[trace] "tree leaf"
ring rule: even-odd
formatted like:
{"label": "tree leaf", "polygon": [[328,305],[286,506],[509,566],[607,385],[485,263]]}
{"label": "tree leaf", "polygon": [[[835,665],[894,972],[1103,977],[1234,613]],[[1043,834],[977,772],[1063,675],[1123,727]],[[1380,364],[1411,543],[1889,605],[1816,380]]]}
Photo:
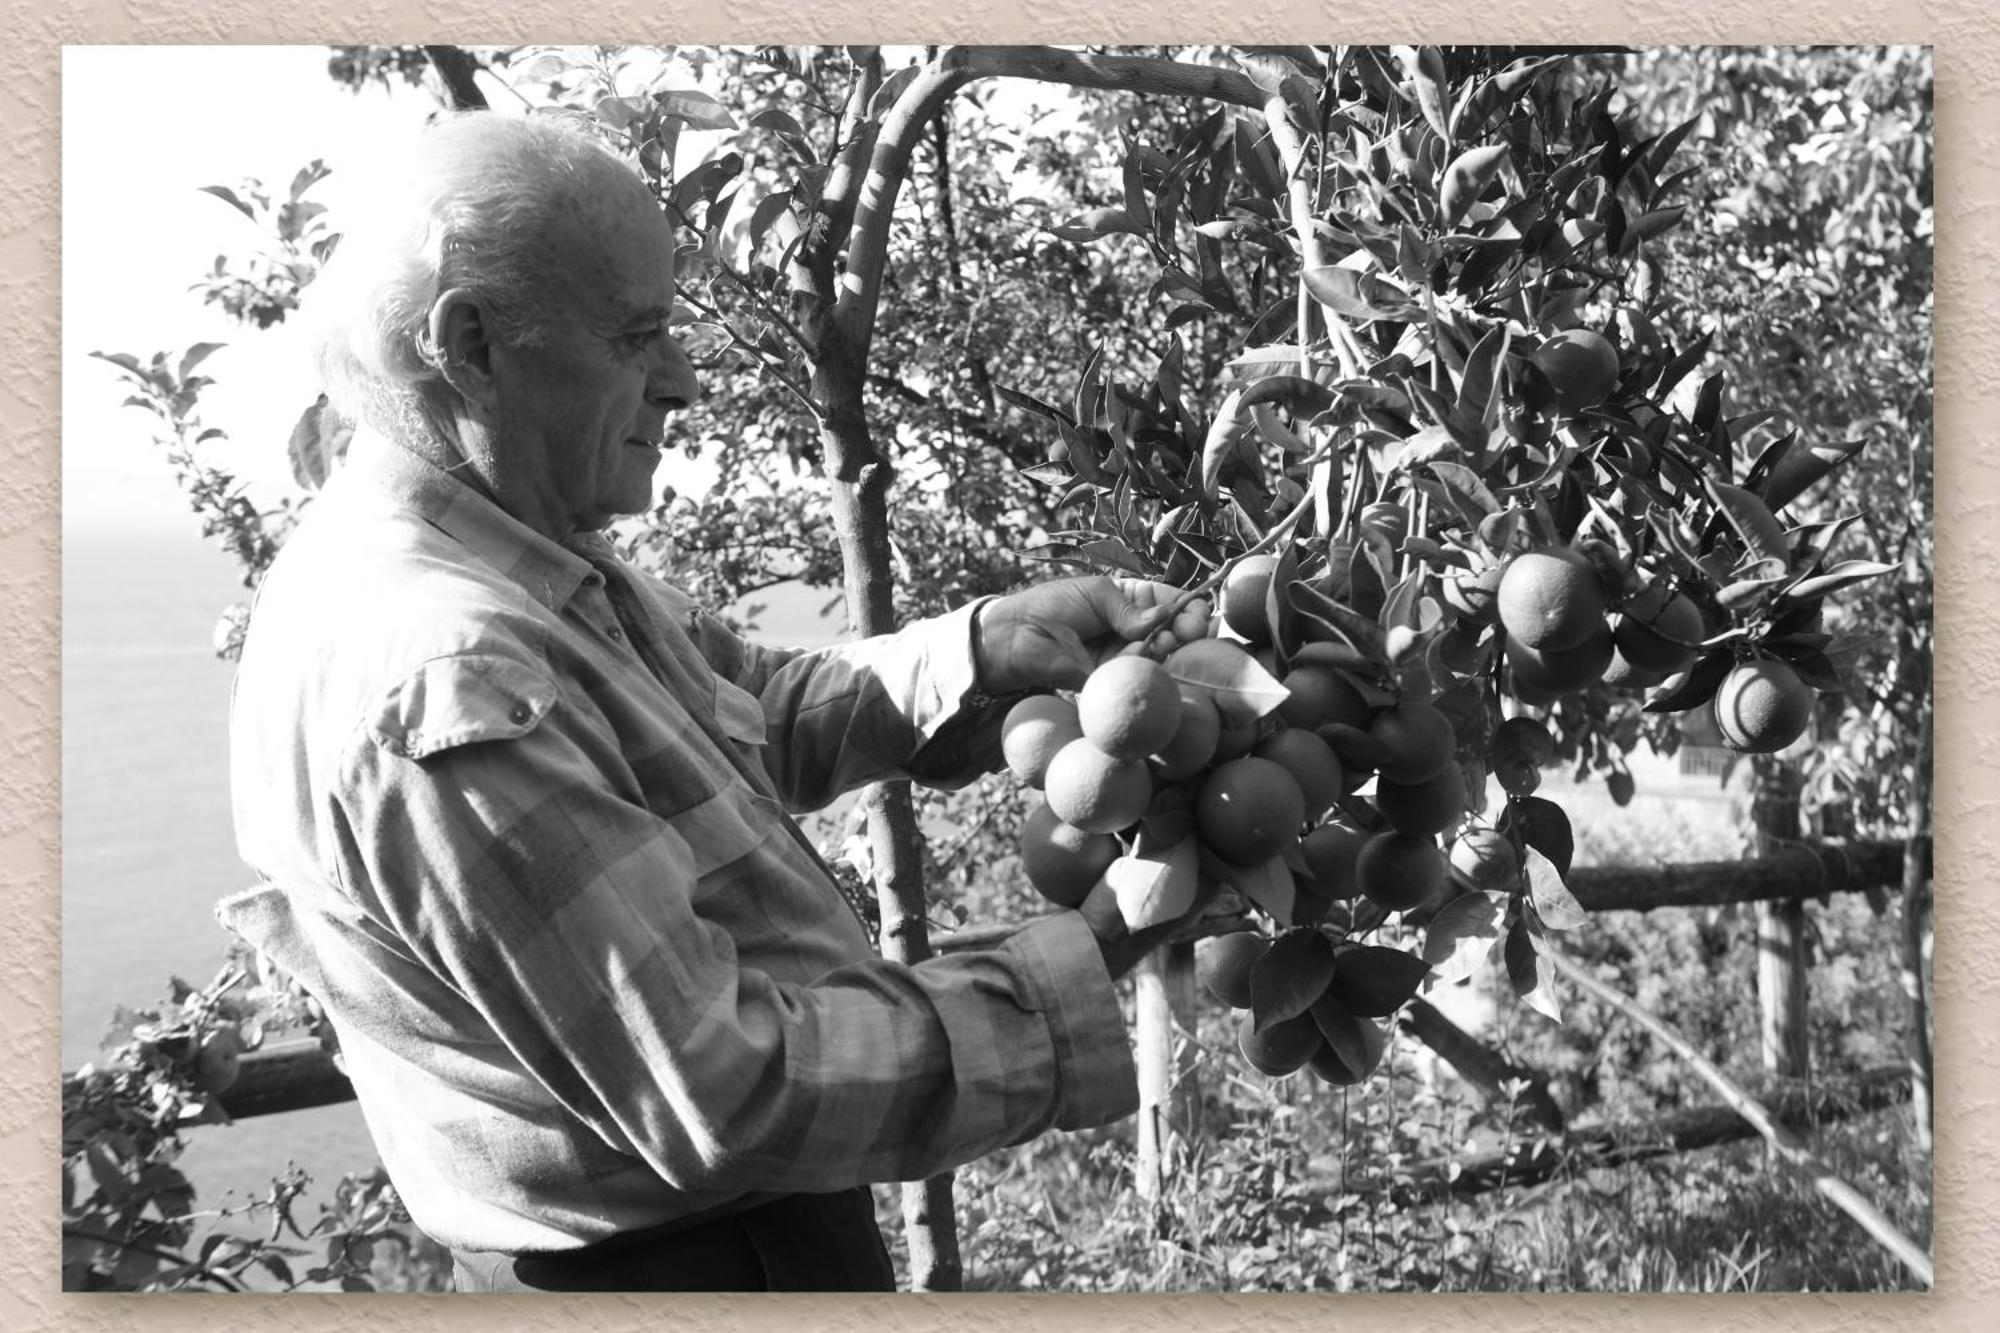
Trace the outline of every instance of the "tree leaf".
{"label": "tree leaf", "polygon": [[1442,175],[1439,190],[1439,224],[1448,227],[1455,225],[1490,184],[1508,159],[1508,151],[1504,145],[1486,145],[1467,150],[1454,159]]}
{"label": "tree leaf", "polygon": [[1169,675],[1181,684],[1204,689],[1221,702],[1227,700],[1242,706],[1240,710],[1262,717],[1274,710],[1289,697],[1290,691],[1255,660],[1248,652],[1237,650],[1218,640],[1202,640],[1173,651],[1164,662]]}
{"label": "tree leaf", "polygon": [[654,94],[654,102],[663,117],[680,120],[690,128],[698,130],[732,130],[737,128],[736,120],[722,103],[704,91],[690,88],[663,91]]}
{"label": "tree leaf", "polygon": [[1553,969],[1540,954],[1540,942],[1525,915],[1515,920],[1509,931],[1504,950],[1508,974],[1515,993],[1523,1002],[1557,1023],[1561,1023],[1561,1006],[1554,990],[1555,975]]}
{"label": "tree leaf", "polygon": [[881,123],[902,93],[917,77],[919,70],[918,65],[912,64],[898,69],[886,77],[877,89],[870,102],[868,118],[877,125]]}
{"label": "tree leaf", "polygon": [[1425,960],[1405,950],[1383,946],[1364,945],[1341,949],[1334,956],[1330,993],[1352,1012],[1365,1017],[1383,1017],[1392,1013],[1414,995],[1432,969]]}
{"label": "tree leaf", "polygon": [[1331,942],[1314,927],[1292,929],[1278,936],[1253,965],[1250,980],[1254,1029],[1261,1032],[1280,1021],[1305,1013],[1326,990],[1337,969]]}
{"label": "tree leaf", "polygon": [[1476,471],[1462,464],[1441,460],[1429,463],[1429,470],[1443,485],[1450,498],[1470,525],[1476,526],[1488,515],[1498,512],[1500,505]]}
{"label": "tree leaf", "polygon": [[1654,397],[1663,400],[1689,371],[1697,367],[1705,356],[1714,337],[1714,329],[1709,329],[1696,341],[1667,363],[1653,389]]}
{"label": "tree leaf", "polygon": [[1446,902],[1434,916],[1427,930],[1423,950],[1424,960],[1431,965],[1430,980],[1437,984],[1451,984],[1475,975],[1489,960],[1500,943],[1506,913],[1507,895],[1491,891],[1472,891]]}
{"label": "tree leaf", "polygon": [[1587,919],[1587,913],[1565,884],[1562,873],[1548,856],[1531,843],[1524,850],[1523,859],[1530,899],[1544,925],[1554,930],[1568,930],[1581,926]]}
{"label": "tree leaf", "polygon": [[1765,505],[1773,512],[1780,510],[1832,472],[1853,458],[1864,446],[1865,441],[1859,439],[1833,444],[1819,444],[1792,448],[1773,468],[1757,491]]}
{"label": "tree leaf", "polygon": [[1264,912],[1281,927],[1291,927],[1297,908],[1297,888],[1294,876],[1282,857],[1274,857],[1255,866],[1243,867],[1224,862],[1204,846],[1201,850],[1203,873],[1210,879],[1232,889]]}
{"label": "tree leaf", "polygon": [[1901,567],[1895,564],[1856,560],[1839,563],[1820,574],[1806,579],[1786,589],[1785,595],[1789,598],[1804,600],[1824,596],[1828,593],[1897,571]]}
{"label": "tree leaf", "polygon": [[1360,1082],[1377,1068],[1387,1048],[1387,1034],[1379,1025],[1352,1013],[1330,992],[1316,999],[1308,1009],[1326,1041],[1326,1048],[1345,1069],[1351,1082]]}
{"label": "tree leaf", "polygon": [[1659,692],[1651,696],[1644,705],[1644,711],[1655,713],[1684,711],[1705,704],[1713,698],[1722,681],[1734,664],[1734,656],[1725,648],[1712,652],[1698,661],[1685,672],[1664,682]]}
{"label": "tree leaf", "polygon": [[1350,608],[1309,583],[1294,582],[1286,592],[1294,609],[1339,637],[1376,665],[1388,662],[1385,631],[1376,621]]}
{"label": "tree leaf", "polygon": [[200,192],[208,193],[226,202],[252,221],[256,221],[256,214],[252,207],[237,196],[235,192],[227,187],[216,185],[200,187]]}
{"label": "tree leaf", "polygon": [[317,491],[325,482],[353,436],[354,428],[331,409],[327,395],[322,393],[300,416],[288,439],[288,455],[295,481],[304,490]]}
{"label": "tree leaf", "polygon": [[183,353],[177,372],[177,379],[184,384],[192,371],[216,351],[222,349],[226,344],[214,342],[204,342],[192,345]]}
{"label": "tree leaf", "polygon": [[1304,278],[1310,293],[1320,302],[1344,317],[1363,320],[1410,321],[1422,312],[1401,289],[1374,275],[1334,264],[1306,269]]}
{"label": "tree leaf", "polygon": [[748,125],[752,128],[768,129],[788,138],[805,141],[807,136],[803,126],[789,113],[780,108],[772,107],[760,111],[750,118]]}
{"label": "tree leaf", "polygon": [[1573,861],[1574,839],[1569,818],[1561,806],[1545,798],[1526,796],[1510,799],[1502,823],[1502,828],[1517,828],[1527,848],[1540,851],[1555,867],[1559,875],[1567,875]]}

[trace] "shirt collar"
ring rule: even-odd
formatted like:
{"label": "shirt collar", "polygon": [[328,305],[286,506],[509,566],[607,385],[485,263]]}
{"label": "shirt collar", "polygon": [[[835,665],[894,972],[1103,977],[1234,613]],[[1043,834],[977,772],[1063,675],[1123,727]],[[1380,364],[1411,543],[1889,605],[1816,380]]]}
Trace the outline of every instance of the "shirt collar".
{"label": "shirt collar", "polygon": [[592,560],[615,559],[610,543],[601,532],[580,533],[558,544],[512,517],[478,489],[412,452],[373,432],[357,430],[338,473],[345,486],[402,510],[409,511],[468,548],[476,556],[511,579],[550,608],[560,610],[592,571]]}

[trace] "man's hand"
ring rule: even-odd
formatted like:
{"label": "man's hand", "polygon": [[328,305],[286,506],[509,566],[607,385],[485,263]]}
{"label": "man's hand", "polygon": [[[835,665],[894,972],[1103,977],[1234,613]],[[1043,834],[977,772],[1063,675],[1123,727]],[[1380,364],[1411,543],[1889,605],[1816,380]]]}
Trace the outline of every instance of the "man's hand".
{"label": "man's hand", "polygon": [[1125,648],[1174,623],[1174,604],[1182,592],[1171,585],[1138,579],[1095,576],[1046,582],[986,604],[978,615],[975,652],[980,686],[991,694],[1002,695],[1037,688],[1079,688],[1094,667]]}

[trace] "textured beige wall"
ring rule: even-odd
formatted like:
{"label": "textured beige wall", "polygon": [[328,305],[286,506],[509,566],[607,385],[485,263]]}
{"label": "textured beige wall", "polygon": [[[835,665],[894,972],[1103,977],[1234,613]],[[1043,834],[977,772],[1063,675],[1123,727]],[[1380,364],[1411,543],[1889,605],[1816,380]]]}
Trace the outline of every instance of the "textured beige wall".
{"label": "textured beige wall", "polygon": [[[2000,229],[1980,220],[1999,200],[2000,68],[1991,0],[1827,0],[1789,7],[1762,0],[1660,0],[1657,4],[1506,0],[1462,8],[1431,0],[1337,6],[1301,0],[1239,0],[1214,14],[1168,0],[844,0],[810,9],[755,0],[735,5],[506,2],[504,6],[376,0],[343,9],[216,0],[29,0],[6,5],[0,78],[0,480],[0,946],[0,1327],[8,1330],[146,1328],[198,1331],[537,1327],[568,1331],[817,1327],[837,1331],[1171,1328],[1191,1330],[1388,1329],[1422,1322],[1432,1333],[1701,1328],[1709,1333],[1761,1330],[1990,1329],[2000,1288],[2000,1222],[1996,1222],[2000,1029],[1989,1018],[2000,984],[2000,895],[1975,870],[2000,848],[1996,802],[2000,739],[1991,680],[2000,661],[2000,622],[1978,594],[1976,569],[2000,566],[2000,339],[1993,310]],[[1067,42],[1493,40],[1680,42],[1919,42],[1935,44],[1939,111],[1937,363],[1939,540],[1938,920],[1937,1291],[1928,1297],[1209,1297],[553,1298],[239,1297],[135,1298],[60,1294],[56,1243],[59,877],[58,80],[62,44],[412,40],[430,36],[459,40],[954,40]]]}

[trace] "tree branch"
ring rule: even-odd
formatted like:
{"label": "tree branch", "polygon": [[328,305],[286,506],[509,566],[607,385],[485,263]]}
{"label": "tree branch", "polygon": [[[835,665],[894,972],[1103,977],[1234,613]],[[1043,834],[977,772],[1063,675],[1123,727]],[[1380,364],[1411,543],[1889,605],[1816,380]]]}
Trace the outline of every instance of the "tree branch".
{"label": "tree branch", "polygon": [[423,46],[422,50],[442,83],[450,106],[455,110],[482,110],[488,108],[488,101],[477,85],[474,76],[483,66],[462,48],[457,46]]}

